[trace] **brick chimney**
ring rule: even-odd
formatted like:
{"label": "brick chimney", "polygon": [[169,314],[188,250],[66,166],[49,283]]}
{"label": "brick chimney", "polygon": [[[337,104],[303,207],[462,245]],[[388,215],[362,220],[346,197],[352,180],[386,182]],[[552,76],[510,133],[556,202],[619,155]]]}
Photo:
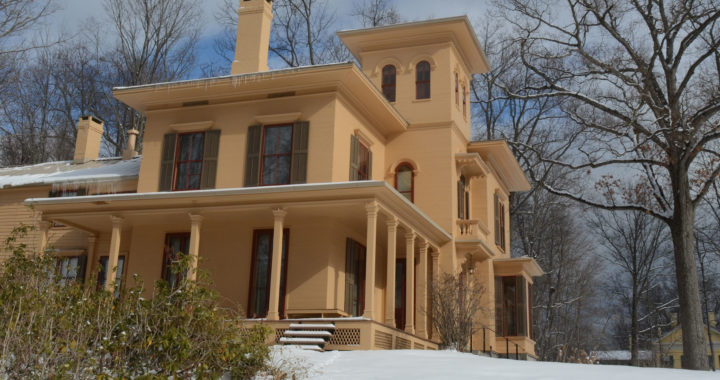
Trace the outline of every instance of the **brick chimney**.
{"label": "brick chimney", "polygon": [[73,159],[74,163],[83,163],[97,159],[99,155],[104,123],[103,121],[93,116],[84,116],[79,119],[77,126],[77,136],[75,146],[74,157]]}
{"label": "brick chimney", "polygon": [[137,137],[139,135],[139,131],[133,128],[127,132],[128,136],[127,144],[126,148],[123,152],[123,160],[127,160],[138,156],[138,153],[136,149]]}
{"label": "brick chimney", "polygon": [[238,12],[238,26],[236,44],[235,57],[231,69],[231,74],[234,75],[264,71],[268,71],[268,53],[269,47],[271,26],[273,17],[272,8],[272,0],[240,0]]}

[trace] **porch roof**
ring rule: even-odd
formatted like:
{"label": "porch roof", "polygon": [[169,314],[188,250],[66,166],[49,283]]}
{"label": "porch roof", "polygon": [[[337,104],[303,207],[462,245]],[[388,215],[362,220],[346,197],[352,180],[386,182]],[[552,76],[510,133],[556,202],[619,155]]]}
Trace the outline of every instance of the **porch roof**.
{"label": "porch roof", "polygon": [[91,223],[89,218],[85,223],[77,223],[79,217],[115,215],[119,216],[156,214],[165,211],[201,212],[208,209],[229,211],[240,209],[291,207],[300,205],[325,207],[344,202],[364,202],[377,201],[380,206],[380,211],[398,218],[400,223],[411,228],[432,245],[440,246],[450,241],[452,237],[413,204],[384,181],[354,181],[350,182],[321,183],[257,187],[167,192],[138,193],[58,198],[33,198],[25,200],[25,205],[31,206],[42,213],[44,219],[55,220],[91,233],[110,229],[110,218],[98,224],[98,217]]}

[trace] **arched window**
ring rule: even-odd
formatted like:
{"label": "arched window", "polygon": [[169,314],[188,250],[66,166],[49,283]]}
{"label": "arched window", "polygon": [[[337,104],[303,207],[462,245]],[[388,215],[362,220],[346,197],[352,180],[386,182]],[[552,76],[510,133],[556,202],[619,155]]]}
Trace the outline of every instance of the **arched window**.
{"label": "arched window", "polygon": [[413,167],[407,163],[403,163],[397,166],[396,172],[395,185],[398,192],[399,192],[409,200],[414,203],[414,172]]}
{"label": "arched window", "polygon": [[383,67],[382,74],[382,91],[387,100],[391,102],[395,102],[396,98],[396,70],[395,66],[391,65],[387,65]]}
{"label": "arched window", "polygon": [[431,65],[426,61],[420,61],[416,66],[416,99],[430,99],[430,73]]}

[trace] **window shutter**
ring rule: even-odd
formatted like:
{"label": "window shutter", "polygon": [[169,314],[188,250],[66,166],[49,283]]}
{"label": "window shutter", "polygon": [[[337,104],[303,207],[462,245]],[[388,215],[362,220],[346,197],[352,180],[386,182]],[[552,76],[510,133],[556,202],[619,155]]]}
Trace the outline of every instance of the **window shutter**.
{"label": "window shutter", "polygon": [[497,194],[494,194],[494,215],[495,221],[494,225],[495,235],[495,241],[496,245],[500,245],[501,243],[500,224],[500,215],[499,198]]}
{"label": "window shutter", "polygon": [[460,219],[464,219],[464,187],[462,181],[458,181],[457,184],[457,191],[458,213],[458,218]]}
{"label": "window shutter", "polygon": [[503,292],[502,285],[503,287],[502,277],[495,277],[495,331],[497,336],[505,336],[503,329],[503,306],[504,308]]}
{"label": "window shutter", "polygon": [[523,276],[516,276],[516,289],[517,301],[516,305],[517,317],[517,336],[527,336],[527,317],[526,288],[526,284],[525,280]]}
{"label": "window shutter", "polygon": [[367,180],[372,180],[372,169],[373,155],[372,151],[368,148],[368,169]]}
{"label": "window shutter", "polygon": [[161,167],[159,191],[171,191],[173,183],[175,154],[177,134],[175,133],[164,134],[162,153]]}
{"label": "window shutter", "polygon": [[358,149],[359,151],[359,140],[355,135],[351,135],[351,139],[350,162],[350,174],[349,178],[351,182],[352,181],[358,180],[359,160]]}
{"label": "window shutter", "polygon": [[308,142],[309,132],[309,123],[308,121],[294,123],[293,128],[292,154],[291,167],[291,184],[295,184],[306,183],[307,177]]}
{"label": "window shutter", "polygon": [[205,133],[202,174],[201,178],[200,189],[214,189],[216,180],[218,155],[219,151],[220,130],[210,130]]}
{"label": "window shutter", "polygon": [[78,266],[77,273],[76,277],[78,281],[84,283],[86,269],[87,261],[87,255],[80,255],[78,258]]}
{"label": "window shutter", "polygon": [[262,125],[255,125],[248,128],[247,137],[246,162],[245,169],[245,179],[244,181],[245,187],[251,187],[258,186],[260,173],[260,155],[262,143]]}
{"label": "window shutter", "polygon": [[355,310],[353,310],[355,292],[353,287],[355,270],[354,269],[355,258],[354,258],[351,239],[347,238],[346,241],[346,258],[345,281],[345,311],[351,315],[355,315]]}

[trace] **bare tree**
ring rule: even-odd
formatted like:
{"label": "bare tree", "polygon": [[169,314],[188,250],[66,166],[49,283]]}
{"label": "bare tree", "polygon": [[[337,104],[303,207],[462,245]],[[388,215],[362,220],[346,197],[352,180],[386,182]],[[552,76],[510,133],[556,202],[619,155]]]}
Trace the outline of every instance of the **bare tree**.
{"label": "bare tree", "polygon": [[698,1],[620,0],[597,1],[581,0],[569,1],[562,6],[551,1],[513,0],[499,4],[507,14],[506,18],[516,28],[521,60],[539,81],[531,89],[533,94],[512,94],[519,98],[563,98],[562,114],[571,121],[575,132],[571,138],[557,144],[552,154],[533,152],[545,165],[566,167],[585,182],[595,182],[595,189],[584,186],[557,188],[543,181],[542,174],[531,171],[531,175],[549,191],[591,206],[612,210],[637,210],[654,216],[668,225],[672,236],[683,333],[684,368],[707,369],[694,246],[694,213],[720,172],[720,152],[717,141],[720,136],[720,92],[718,84],[720,76],[720,3],[715,0]]}
{"label": "bare tree", "polygon": [[392,0],[365,0],[364,2],[355,2],[351,15],[360,20],[363,27],[368,28],[396,24],[400,22],[401,18]]}
{"label": "bare tree", "polygon": [[597,233],[603,247],[602,255],[611,267],[617,269],[618,276],[612,278],[612,285],[614,292],[621,297],[625,306],[629,307],[630,321],[630,335],[631,361],[634,366],[639,366],[640,329],[641,317],[641,300],[644,296],[655,284],[662,267],[669,238],[666,227],[661,221],[639,212],[608,212],[597,210],[589,222],[589,227]]}
{"label": "bare tree", "polygon": [[442,346],[462,350],[466,348],[474,331],[473,321],[487,311],[483,307],[482,299],[485,289],[472,275],[464,274],[456,276],[447,273],[442,275],[441,280],[430,282],[430,299],[431,323],[434,329],[438,332]]}
{"label": "bare tree", "polygon": [[[112,50],[106,53],[112,70],[111,75],[107,80],[111,85],[138,85],[150,83],[171,81],[185,78],[191,74],[196,64],[196,48],[202,24],[199,4],[191,0],[105,0],[105,8],[117,42]],[[138,149],[141,149],[145,120],[144,116],[119,102],[115,102],[112,115],[105,115],[109,122],[106,129],[105,138],[116,155],[121,153],[125,145],[126,131],[132,128],[139,130]],[[108,89],[106,96],[111,97],[111,93]]]}

